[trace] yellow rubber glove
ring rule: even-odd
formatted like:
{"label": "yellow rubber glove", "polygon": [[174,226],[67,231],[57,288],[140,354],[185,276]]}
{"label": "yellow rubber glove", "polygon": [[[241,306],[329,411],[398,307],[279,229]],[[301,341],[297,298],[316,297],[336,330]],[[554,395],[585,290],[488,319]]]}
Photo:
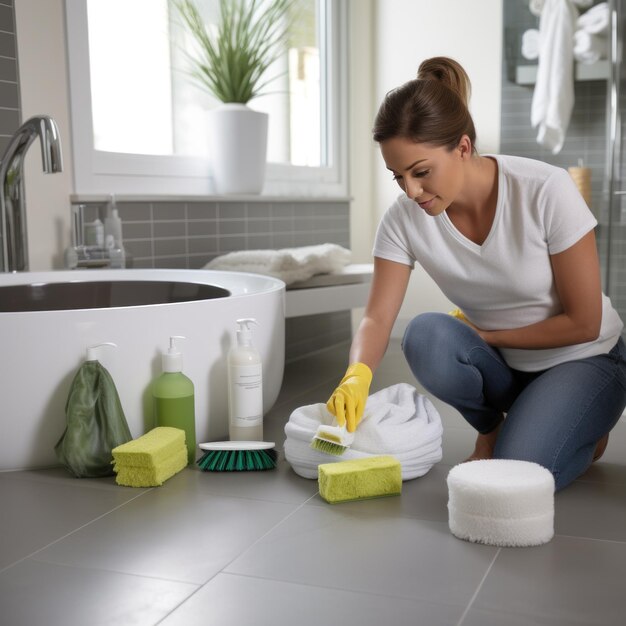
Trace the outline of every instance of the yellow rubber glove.
{"label": "yellow rubber glove", "polygon": [[468,321],[465,315],[461,309],[457,308],[456,308],[449,312],[449,316],[450,315],[464,322]]}
{"label": "yellow rubber glove", "polygon": [[359,362],[349,366],[344,376],[326,404],[329,411],[336,417],[337,423],[340,427],[346,426],[348,432],[354,432],[362,418],[372,378],[372,372],[368,366]]}

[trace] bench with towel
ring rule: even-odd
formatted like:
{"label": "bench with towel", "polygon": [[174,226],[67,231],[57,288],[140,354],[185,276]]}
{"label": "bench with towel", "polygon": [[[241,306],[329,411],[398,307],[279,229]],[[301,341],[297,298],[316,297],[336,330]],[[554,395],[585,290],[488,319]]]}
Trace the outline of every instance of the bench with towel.
{"label": "bench with towel", "polygon": [[336,244],[326,243],[324,244],[275,250],[248,250],[231,252],[215,258],[204,267],[209,269],[258,273],[275,277],[284,281],[287,287],[286,298],[286,318],[345,310],[365,306],[373,273],[373,264],[350,264],[351,251]]}

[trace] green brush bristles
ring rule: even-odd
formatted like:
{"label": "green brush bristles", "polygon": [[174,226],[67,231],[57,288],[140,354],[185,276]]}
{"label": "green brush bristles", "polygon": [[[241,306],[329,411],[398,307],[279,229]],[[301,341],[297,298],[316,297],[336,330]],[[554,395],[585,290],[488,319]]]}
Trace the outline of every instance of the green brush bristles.
{"label": "green brush bristles", "polygon": [[311,448],[333,456],[342,456],[348,447],[337,443],[335,443],[315,437],[311,442],[310,446]]}
{"label": "green brush bristles", "polygon": [[214,450],[206,451],[197,463],[202,471],[253,471],[274,469],[276,466],[277,456],[277,452],[271,448],[267,450]]}

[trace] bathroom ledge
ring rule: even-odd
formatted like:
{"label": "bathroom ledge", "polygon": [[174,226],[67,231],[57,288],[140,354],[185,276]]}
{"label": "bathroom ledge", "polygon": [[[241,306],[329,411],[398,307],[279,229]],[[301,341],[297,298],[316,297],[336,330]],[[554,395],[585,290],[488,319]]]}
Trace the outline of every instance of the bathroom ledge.
{"label": "bathroom ledge", "polygon": [[[198,196],[190,195],[152,195],[130,194],[115,194],[116,202],[170,202],[193,203],[197,202],[242,203],[291,203],[295,202],[324,203],[351,202],[352,198],[347,196],[324,196],[320,197],[314,196],[289,196],[239,195],[217,196],[202,195]],[[111,196],[104,194],[70,194],[70,200],[71,204],[107,202]]]}
{"label": "bathroom ledge", "polygon": [[[591,64],[579,63],[575,63],[575,81],[607,80],[610,76],[611,68],[609,60],[604,59]],[[532,85],[536,83],[538,64],[522,65],[516,68],[516,78],[515,82],[520,85]]]}

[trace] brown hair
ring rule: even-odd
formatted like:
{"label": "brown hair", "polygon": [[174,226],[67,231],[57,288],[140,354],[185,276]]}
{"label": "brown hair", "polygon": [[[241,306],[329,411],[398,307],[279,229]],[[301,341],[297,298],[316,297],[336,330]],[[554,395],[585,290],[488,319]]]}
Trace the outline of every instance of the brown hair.
{"label": "brown hair", "polygon": [[473,121],[468,109],[468,104],[471,88],[469,77],[461,65],[453,59],[445,57],[433,57],[422,62],[418,70],[417,78],[406,83],[388,93],[378,111],[373,130],[374,141],[381,142],[394,137],[404,137],[419,143],[426,143],[438,146],[445,146],[450,150],[457,147],[462,136],[468,135],[472,144],[472,151],[475,151],[476,134]]}

